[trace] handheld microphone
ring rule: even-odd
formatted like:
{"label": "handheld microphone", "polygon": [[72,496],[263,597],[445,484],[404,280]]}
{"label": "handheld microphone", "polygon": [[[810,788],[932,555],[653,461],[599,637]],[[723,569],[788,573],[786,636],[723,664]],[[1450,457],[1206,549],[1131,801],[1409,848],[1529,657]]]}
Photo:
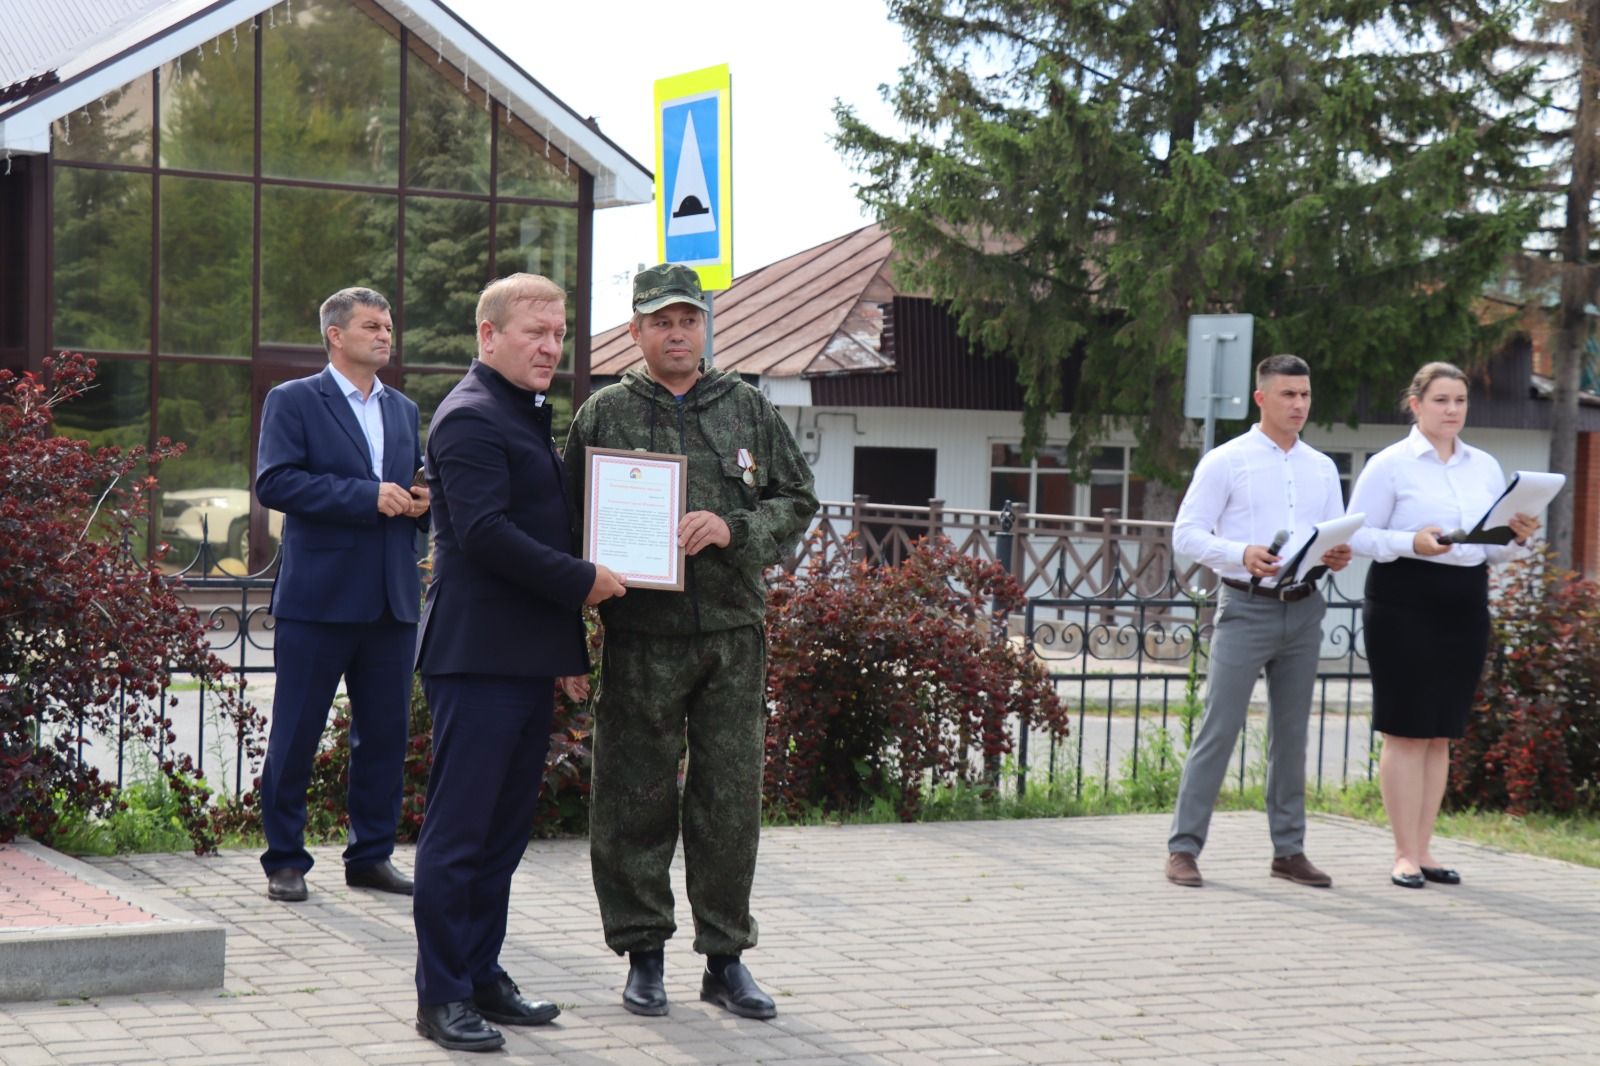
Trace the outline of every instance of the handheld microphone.
{"label": "handheld microphone", "polygon": [[1435,539],[1441,545],[1450,545],[1464,542],[1469,534],[1462,528],[1458,528],[1448,532],[1437,535]]}
{"label": "handheld microphone", "polygon": [[[1290,538],[1290,531],[1281,528],[1274,535],[1271,543],[1268,548],[1269,554],[1276,557]],[[1258,586],[1264,575],[1257,575],[1251,578],[1251,588]]]}

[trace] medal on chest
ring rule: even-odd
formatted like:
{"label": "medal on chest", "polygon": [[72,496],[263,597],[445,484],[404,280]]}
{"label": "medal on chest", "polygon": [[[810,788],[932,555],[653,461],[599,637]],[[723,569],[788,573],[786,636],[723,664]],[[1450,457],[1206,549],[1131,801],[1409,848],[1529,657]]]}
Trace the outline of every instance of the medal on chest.
{"label": "medal on chest", "polygon": [[756,463],[750,451],[745,448],[738,448],[737,460],[742,472],[742,480],[748,486],[753,486],[755,482],[755,475]]}

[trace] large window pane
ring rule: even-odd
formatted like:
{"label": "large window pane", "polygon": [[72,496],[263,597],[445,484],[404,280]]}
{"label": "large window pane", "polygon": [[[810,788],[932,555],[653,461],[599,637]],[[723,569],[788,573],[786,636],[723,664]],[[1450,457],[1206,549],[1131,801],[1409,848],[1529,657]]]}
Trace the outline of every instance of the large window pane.
{"label": "large window pane", "polygon": [[55,408],[55,430],[60,435],[87,441],[95,447],[110,446],[126,449],[148,444],[150,411],[149,382],[149,363],[147,359],[138,361],[99,359],[93,388]]}
{"label": "large window pane", "polygon": [[997,511],[1003,509],[1004,503],[1009,499],[1018,511],[1029,512],[1033,510],[1030,500],[1030,475],[1026,473],[1007,473],[997,472],[990,475],[990,498],[989,509]]}
{"label": "large window pane", "polygon": [[405,305],[402,353],[406,364],[466,365],[476,353],[474,322],[477,299],[488,278],[488,203],[479,201],[409,197],[406,208]]}
{"label": "large window pane", "polygon": [[152,108],[152,76],[145,75],[52,123],[51,150],[57,160],[136,165],[149,165],[151,152]]}
{"label": "large window pane", "polygon": [[237,558],[247,535],[249,509],[250,371],[247,365],[162,362],[158,366],[157,433],[187,445],[183,455],[160,466],[159,536],[174,546],[169,562],[181,566],[191,558],[201,539],[202,523],[218,556]]}
{"label": "large window pane", "polygon": [[340,0],[298,0],[291,19],[277,14],[274,28],[263,15],[262,168],[267,176],[334,181],[394,187],[398,177],[399,63],[398,28],[372,5]]}
{"label": "large window pane", "polygon": [[[93,387],[55,408],[54,428],[58,435],[89,442],[92,447],[114,447],[124,450],[148,445],[150,423],[149,361],[146,357],[138,361],[98,359]],[[95,524],[97,535],[119,536],[122,531],[110,509],[101,509]],[[148,542],[148,525],[143,522],[135,529],[130,547],[139,558],[146,554]],[[93,488],[97,493],[109,487],[108,483],[102,482]],[[135,476],[142,476],[146,470],[141,466],[134,471]]]}
{"label": "large window pane", "polygon": [[405,374],[402,391],[419,406],[421,435],[425,443],[433,415],[439,404],[462,378],[462,372],[453,370],[443,372],[423,373],[409,371]]}
{"label": "large window pane", "polygon": [[498,133],[498,182],[497,195],[526,197],[576,202],[578,195],[579,168],[567,162],[563,154],[518,119],[503,121]]}
{"label": "large window pane", "polygon": [[577,285],[577,211],[570,208],[503,204],[498,207],[496,273],[501,277],[517,271],[545,275],[568,291],[567,310],[568,340],[560,366],[565,372],[573,368],[573,347],[571,341],[575,324],[576,298],[572,295]]}
{"label": "large window pane", "polygon": [[484,193],[489,193],[490,147],[490,113],[484,108],[481,89],[475,99],[463,92],[461,75],[452,67],[438,62],[432,49],[413,38],[414,44],[408,63],[407,112],[408,131],[406,183],[409,187]]}
{"label": "large window pane", "polygon": [[254,172],[254,101],[255,37],[248,22],[236,28],[234,33],[183,55],[160,67],[161,167],[247,174]]}
{"label": "large window pane", "polygon": [[148,352],[150,341],[151,185],[150,176],[58,166],[54,171],[54,347]]}
{"label": "large window pane", "polygon": [[345,286],[367,286],[394,298],[398,202],[396,197],[330,190],[265,186],[262,191],[262,311],[261,336],[262,342],[319,345],[318,309],[325,298]]}
{"label": "large window pane", "polygon": [[167,177],[161,179],[160,351],[167,353],[250,356],[251,269],[253,189],[244,182]]}
{"label": "large window pane", "polygon": [[546,402],[552,405],[552,434],[558,450],[564,448],[575,412],[573,403],[574,385],[573,380],[566,378],[558,378],[553,381],[546,395]]}

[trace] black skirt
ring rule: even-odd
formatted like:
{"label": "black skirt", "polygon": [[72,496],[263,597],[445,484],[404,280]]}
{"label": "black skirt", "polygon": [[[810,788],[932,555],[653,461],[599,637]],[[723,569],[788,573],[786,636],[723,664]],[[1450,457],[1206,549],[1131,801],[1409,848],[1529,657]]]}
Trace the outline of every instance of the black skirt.
{"label": "black skirt", "polygon": [[1411,738],[1462,738],[1487,656],[1490,626],[1487,598],[1487,566],[1464,567],[1405,558],[1372,565],[1367,575],[1363,610],[1364,640],[1372,680],[1374,729],[1387,735]]}

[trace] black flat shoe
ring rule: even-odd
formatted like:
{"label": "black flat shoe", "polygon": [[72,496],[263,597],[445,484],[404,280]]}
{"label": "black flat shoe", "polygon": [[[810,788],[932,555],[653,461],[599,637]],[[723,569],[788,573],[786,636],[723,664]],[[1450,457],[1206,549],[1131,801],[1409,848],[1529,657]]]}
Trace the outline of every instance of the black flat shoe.
{"label": "black flat shoe", "polygon": [[302,871],[292,868],[281,868],[268,873],[268,887],[267,894],[270,900],[286,902],[296,902],[305,901],[308,897],[308,891]]}
{"label": "black flat shoe", "polygon": [[388,859],[373,865],[359,868],[345,867],[345,878],[347,886],[371,889],[382,892],[409,896],[413,894],[413,882],[398,871]]}
{"label": "black flat shoe", "polygon": [[664,951],[629,952],[630,968],[623,995],[623,1005],[629,1012],[643,1016],[665,1016],[670,1008],[664,986]]}
{"label": "black flat shoe", "polygon": [[773,1000],[762,991],[747,968],[735,959],[722,963],[716,971],[709,964],[702,977],[701,1000],[716,1004],[736,1015],[750,1019],[765,1020],[775,1017],[777,1012]]}
{"label": "black flat shoe", "polygon": [[1421,889],[1425,887],[1425,879],[1421,873],[1391,873],[1391,882],[1398,887],[1413,889]]}
{"label": "black flat shoe", "polygon": [[447,1049],[474,1052],[485,1052],[498,1049],[506,1043],[503,1034],[489,1025],[469,1001],[464,1000],[432,1005],[418,1005],[416,1028],[420,1034]]}
{"label": "black flat shoe", "polygon": [[1457,870],[1449,868],[1424,866],[1420,868],[1422,876],[1428,881],[1441,884],[1456,885],[1461,884],[1461,877]]}
{"label": "black flat shoe", "polygon": [[483,1017],[492,1022],[507,1025],[535,1026],[545,1024],[555,1019],[562,1012],[556,1004],[545,1001],[532,1001],[522,997],[516,984],[506,975],[502,975],[497,982],[474,988],[472,1004]]}

